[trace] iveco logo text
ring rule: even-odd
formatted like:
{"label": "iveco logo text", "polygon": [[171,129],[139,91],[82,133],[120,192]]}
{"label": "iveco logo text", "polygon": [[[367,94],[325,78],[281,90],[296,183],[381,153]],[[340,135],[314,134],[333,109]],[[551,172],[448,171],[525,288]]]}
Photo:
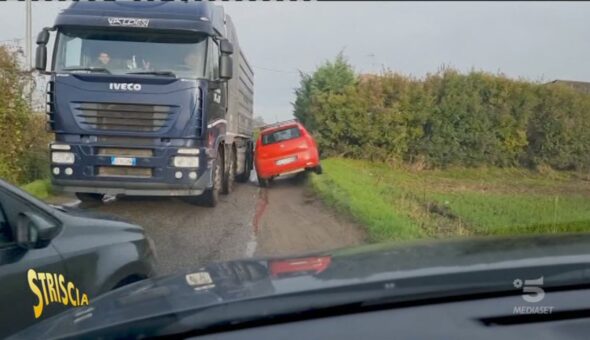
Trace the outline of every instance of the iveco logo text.
{"label": "iveco logo text", "polygon": [[133,27],[139,27],[144,28],[148,27],[149,23],[149,19],[133,18],[112,17],[108,17],[108,22],[110,26]]}
{"label": "iveco logo text", "polygon": [[111,90],[126,91],[140,91],[142,87],[141,88],[141,84],[133,83],[109,83],[109,89]]}

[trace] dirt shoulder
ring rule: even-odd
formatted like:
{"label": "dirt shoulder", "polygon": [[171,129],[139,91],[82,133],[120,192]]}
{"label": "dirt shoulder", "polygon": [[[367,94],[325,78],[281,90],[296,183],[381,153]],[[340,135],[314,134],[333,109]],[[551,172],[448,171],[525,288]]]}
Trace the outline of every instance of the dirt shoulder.
{"label": "dirt shoulder", "polygon": [[255,256],[281,256],[296,255],[362,244],[366,238],[366,234],[360,226],[339,215],[308,190],[302,180],[296,178],[276,179],[271,187],[260,189],[253,225],[256,233],[257,245]]}

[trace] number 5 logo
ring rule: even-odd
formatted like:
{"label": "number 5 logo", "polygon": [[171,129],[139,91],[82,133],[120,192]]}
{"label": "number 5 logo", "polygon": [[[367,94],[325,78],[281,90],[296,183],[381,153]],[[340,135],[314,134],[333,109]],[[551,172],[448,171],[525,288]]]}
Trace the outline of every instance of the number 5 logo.
{"label": "number 5 logo", "polygon": [[525,280],[523,285],[522,280],[518,279],[514,280],[513,285],[517,288],[523,287],[523,298],[526,302],[534,303],[539,302],[544,298],[545,294],[544,290],[539,286],[543,286],[543,277],[532,280]]}

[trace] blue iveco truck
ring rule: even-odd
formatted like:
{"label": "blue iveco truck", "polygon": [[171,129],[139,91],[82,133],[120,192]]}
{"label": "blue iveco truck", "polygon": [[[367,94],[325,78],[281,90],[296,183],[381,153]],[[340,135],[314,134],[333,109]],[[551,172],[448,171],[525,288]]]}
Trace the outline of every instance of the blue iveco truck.
{"label": "blue iveco truck", "polygon": [[[240,48],[233,23],[220,6],[197,2],[75,2],[57,16],[54,26],[43,29],[37,37],[36,69],[50,76],[47,88],[48,127],[55,135],[55,142],[50,145],[52,184],[59,190],[75,193],[81,201],[101,200],[105,194],[184,196],[190,200],[212,206],[217,205],[219,194],[231,193],[235,181],[247,181],[252,167],[253,72]],[[54,39],[49,71],[47,46],[53,35]]]}

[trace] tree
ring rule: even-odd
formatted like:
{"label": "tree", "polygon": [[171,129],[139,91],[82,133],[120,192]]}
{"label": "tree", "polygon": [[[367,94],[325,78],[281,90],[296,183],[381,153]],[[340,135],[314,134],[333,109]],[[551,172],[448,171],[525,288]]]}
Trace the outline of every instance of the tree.
{"label": "tree", "polygon": [[25,139],[25,131],[29,121],[29,108],[26,100],[24,91],[29,77],[22,72],[19,66],[18,59],[19,51],[12,51],[4,46],[0,46],[0,177],[12,182],[18,182],[22,171],[19,161],[27,150]]}
{"label": "tree", "polygon": [[310,108],[314,96],[325,94],[341,94],[345,91],[347,87],[352,86],[356,83],[356,76],[351,66],[340,51],[333,62],[327,61],[322,65],[316,69],[312,75],[301,73],[300,87],[295,90],[296,99],[293,104],[294,108],[294,116],[302,122],[309,131],[317,131],[317,127],[316,120]]}
{"label": "tree", "polygon": [[259,116],[255,116],[253,120],[253,128],[256,129],[257,129],[265,125],[266,124],[263,117]]}

